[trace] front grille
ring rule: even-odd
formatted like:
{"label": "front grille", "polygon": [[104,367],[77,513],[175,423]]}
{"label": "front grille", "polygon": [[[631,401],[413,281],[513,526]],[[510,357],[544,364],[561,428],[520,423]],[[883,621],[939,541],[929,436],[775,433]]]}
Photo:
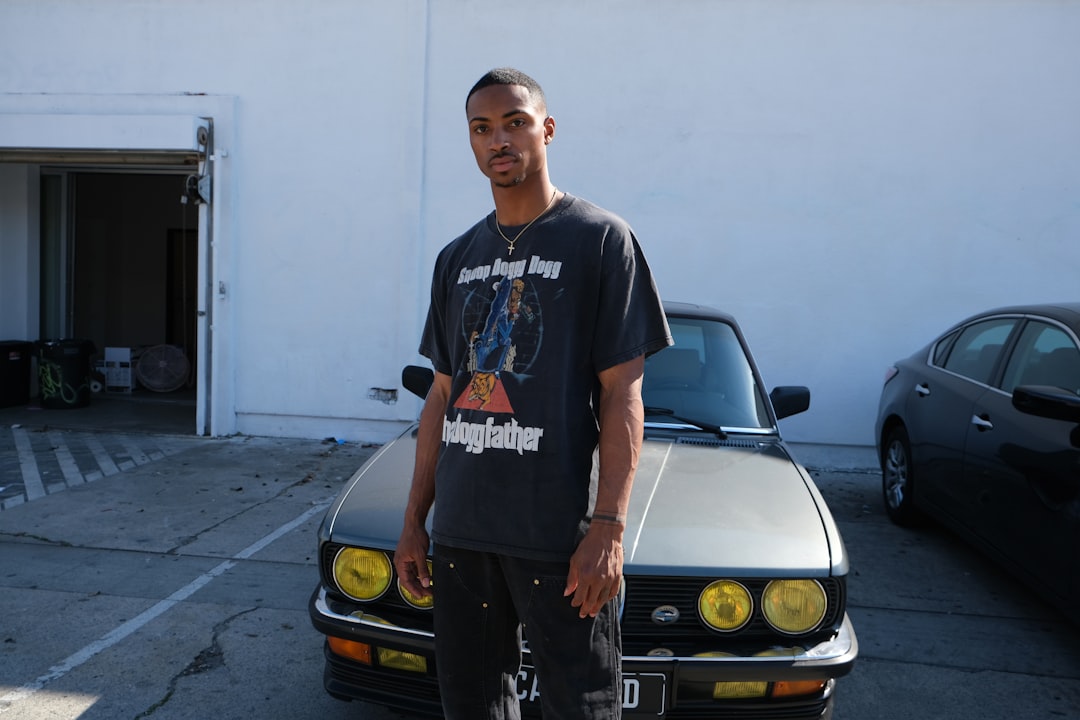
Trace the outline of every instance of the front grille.
{"label": "front grille", "polygon": [[[756,600],[752,621],[740,631],[723,634],[709,630],[697,617],[697,599],[703,589],[717,578],[655,577],[626,577],[626,601],[621,622],[624,656],[643,655],[654,648],[667,648],[677,656],[691,656],[697,653],[716,650],[748,655],[772,646],[811,645],[832,636],[842,620],[846,591],[843,578],[820,578],[828,599],[829,609],[821,629],[807,636],[784,636],[771,629],[760,614],[760,598],[769,579],[733,578],[746,586]],[[329,693],[342,697],[353,697],[415,713],[437,715],[439,711],[438,686],[434,676],[434,658],[428,656],[429,672],[425,675],[361,665],[328,652],[324,682]],[[819,695],[797,699],[711,700],[712,684],[679,679],[677,670],[669,679],[669,704],[666,720],[745,719],[778,720],[811,720],[822,717],[831,696],[831,687]],[[431,614],[408,607],[393,589],[376,603],[349,603],[393,623],[410,627],[431,629]],[[652,611],[664,604],[677,607],[681,620],[667,626],[652,622]],[[324,546],[320,562],[328,572],[339,545]],[[539,706],[525,703],[522,716],[537,717]]]}
{"label": "front grille", "polygon": [[[843,617],[844,589],[842,581],[836,577],[819,579],[826,591],[828,610],[820,629],[808,636],[783,636],[769,626],[761,613],[760,599],[769,578],[732,578],[745,585],[754,598],[755,606],[751,621],[741,630],[730,633],[718,633],[705,626],[698,617],[697,602],[701,591],[716,578],[648,577],[627,576],[626,581],[626,602],[621,623],[625,655],[642,654],[655,647],[664,647],[674,651],[676,655],[719,649],[720,645],[728,646],[732,652],[754,652],[762,649],[762,645],[807,643],[832,636]],[[653,610],[664,605],[672,605],[678,609],[680,616],[679,622],[661,625],[652,621]]]}
{"label": "front grille", "polygon": [[[718,633],[709,629],[698,618],[697,603],[700,592],[717,577],[642,576],[626,576],[626,601],[621,621],[624,649],[626,655],[643,654],[656,647],[665,647],[680,655],[717,649],[721,643],[734,652],[754,652],[766,645],[807,643],[831,637],[842,620],[846,598],[843,578],[818,578],[825,589],[828,601],[828,610],[819,630],[807,636],[783,636],[769,626],[762,615],[760,598],[770,578],[731,578],[745,585],[754,598],[754,614],[749,624],[741,630],[731,633]],[[403,601],[394,586],[379,600],[368,603],[357,603],[334,593],[336,597],[395,624],[428,631],[433,631],[432,612],[415,610]],[[671,605],[679,609],[680,621],[667,625],[658,625],[652,621],[652,611],[663,605]],[[341,545],[327,542],[322,549],[320,563],[324,578],[331,579],[333,560]]]}

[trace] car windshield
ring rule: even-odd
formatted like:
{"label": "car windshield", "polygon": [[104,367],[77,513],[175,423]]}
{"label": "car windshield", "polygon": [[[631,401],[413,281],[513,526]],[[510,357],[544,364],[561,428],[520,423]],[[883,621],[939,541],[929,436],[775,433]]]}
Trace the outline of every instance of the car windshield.
{"label": "car windshield", "polygon": [[719,320],[692,318],[668,317],[675,344],[646,359],[642,391],[644,404],[647,408],[646,421],[651,424],[701,424],[721,427],[727,430],[750,429],[755,430],[772,429],[763,396],[756,382],[750,362],[732,326]]}

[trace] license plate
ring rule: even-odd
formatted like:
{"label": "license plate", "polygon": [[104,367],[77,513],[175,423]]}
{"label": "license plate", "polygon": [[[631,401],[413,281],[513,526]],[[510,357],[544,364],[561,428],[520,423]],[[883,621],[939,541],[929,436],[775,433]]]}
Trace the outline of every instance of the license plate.
{"label": "license plate", "polygon": [[[623,708],[625,717],[662,716],[665,712],[666,676],[661,673],[623,673]],[[533,666],[522,665],[518,673],[517,686],[519,700],[524,703],[538,702],[541,692]]]}

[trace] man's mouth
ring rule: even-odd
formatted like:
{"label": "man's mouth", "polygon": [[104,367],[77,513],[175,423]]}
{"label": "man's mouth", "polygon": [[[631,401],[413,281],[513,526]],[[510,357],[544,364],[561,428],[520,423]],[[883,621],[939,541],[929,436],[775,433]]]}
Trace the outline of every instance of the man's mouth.
{"label": "man's mouth", "polygon": [[488,165],[495,171],[498,172],[506,172],[515,164],[516,158],[511,155],[501,154],[492,158]]}

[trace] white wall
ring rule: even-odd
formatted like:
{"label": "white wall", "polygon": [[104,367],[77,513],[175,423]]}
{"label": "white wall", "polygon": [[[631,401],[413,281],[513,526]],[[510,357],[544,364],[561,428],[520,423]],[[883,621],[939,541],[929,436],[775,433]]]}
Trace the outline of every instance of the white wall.
{"label": "white wall", "polygon": [[[963,316],[989,306],[1076,297],[1080,265],[1080,87],[1080,3],[941,0],[934,2],[779,1],[683,2],[644,2],[591,2],[583,12],[573,1],[550,3],[539,26],[527,35],[493,32],[452,4],[435,3],[433,57],[457,56],[459,63],[432,65],[432,126],[451,130],[430,134],[431,188],[445,187],[472,167],[461,129],[461,91],[488,63],[518,64],[542,80],[559,127],[550,151],[557,184],[620,211],[636,227],[667,297],[718,305],[739,317],[769,384],[808,384],[814,393],[811,412],[784,422],[790,439],[836,443],[872,443],[873,420],[885,367]],[[443,239],[432,229],[468,220],[450,207],[458,199],[429,194],[428,252]]]}
{"label": "white wall", "polygon": [[0,5],[0,89],[8,112],[30,94],[205,94],[236,97],[228,233],[217,270],[229,283],[231,356],[223,380],[235,390],[235,431],[381,440],[419,407],[411,398],[390,406],[367,398],[371,387],[397,387],[400,365],[414,360],[431,264],[439,247],[492,208],[488,191],[468,151],[463,108],[465,91],[490,66],[515,65],[541,80],[559,127],[550,159],[556,184],[623,214],[637,230],[667,297],[721,306],[740,318],[769,384],[808,384],[814,396],[811,412],[784,422],[789,440],[869,444],[883,369],[962,316],[992,305],[1075,298],[1080,259],[1080,124],[1080,4],[1053,0],[594,0],[550,0],[542,6],[454,0],[379,2],[252,0],[167,3],[10,0]]}

